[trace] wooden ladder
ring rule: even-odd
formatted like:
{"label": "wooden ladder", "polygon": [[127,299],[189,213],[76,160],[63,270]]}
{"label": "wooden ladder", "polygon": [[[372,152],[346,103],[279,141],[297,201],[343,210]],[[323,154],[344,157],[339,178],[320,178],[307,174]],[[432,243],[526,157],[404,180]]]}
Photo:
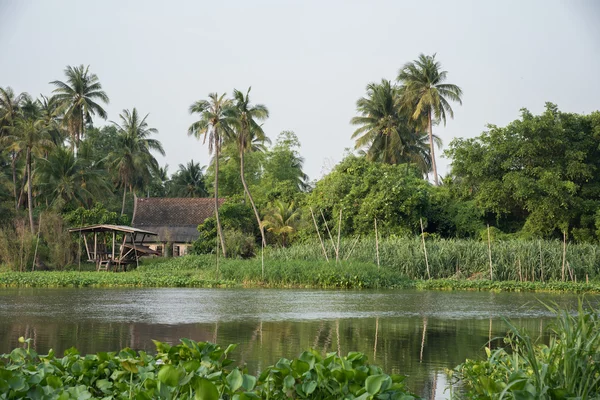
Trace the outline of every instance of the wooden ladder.
{"label": "wooden ladder", "polygon": [[108,271],[111,264],[111,260],[103,260],[99,262],[97,269],[97,271]]}

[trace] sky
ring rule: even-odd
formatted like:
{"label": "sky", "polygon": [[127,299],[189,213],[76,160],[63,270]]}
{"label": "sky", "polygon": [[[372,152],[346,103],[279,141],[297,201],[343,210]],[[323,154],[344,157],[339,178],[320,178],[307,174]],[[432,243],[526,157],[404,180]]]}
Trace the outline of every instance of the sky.
{"label": "sky", "polygon": [[[306,172],[313,179],[318,179],[343,158],[346,150],[353,148],[351,118],[356,115],[356,101],[365,94],[366,84],[396,77],[401,66],[422,54],[434,54],[448,73],[448,82],[459,85],[464,92],[462,105],[454,104],[455,117],[444,126],[434,127],[434,133],[441,137],[446,148],[453,138],[479,136],[489,123],[502,126],[519,117],[519,110],[524,107],[535,113],[543,112],[545,101],[556,103],[562,111],[585,113],[600,109],[600,1],[533,0],[525,1],[325,1],[243,0],[219,1],[55,1],[0,0],[0,86],[35,95],[51,93],[53,80],[63,80],[66,65],[90,65],[109,96],[108,121],[95,118],[95,126],[117,121],[122,110],[136,107],[140,113],[148,114],[149,125],[158,129],[167,157],[157,156],[160,164],[168,164],[170,174],[192,159],[208,165],[208,147],[186,133],[195,118],[188,111],[190,105],[214,92],[231,94],[234,88],[244,91],[251,86],[251,102],[266,104],[271,114],[263,129],[273,141],[282,130],[293,130],[301,140]],[[450,159],[438,159],[438,171],[443,175],[449,171]]]}

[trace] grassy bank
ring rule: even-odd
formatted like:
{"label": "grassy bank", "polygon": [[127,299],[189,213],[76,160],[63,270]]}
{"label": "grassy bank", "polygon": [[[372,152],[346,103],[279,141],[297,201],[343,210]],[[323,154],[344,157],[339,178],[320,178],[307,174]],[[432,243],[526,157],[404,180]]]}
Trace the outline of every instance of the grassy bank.
{"label": "grassy bank", "polygon": [[37,272],[20,273],[16,272],[0,273],[0,287],[255,287],[288,288],[332,288],[355,289],[385,288],[389,289],[408,288],[428,290],[470,290],[564,292],[585,293],[600,293],[600,282],[592,280],[588,283],[569,281],[527,281],[476,279],[452,278],[422,279],[412,279],[388,266],[377,267],[374,263],[344,261],[339,263],[320,261],[266,259],[263,277],[261,259],[242,260],[220,259],[218,277],[214,256],[187,256],[173,259],[147,259],[137,270],[124,273],[107,273],[67,271]]}

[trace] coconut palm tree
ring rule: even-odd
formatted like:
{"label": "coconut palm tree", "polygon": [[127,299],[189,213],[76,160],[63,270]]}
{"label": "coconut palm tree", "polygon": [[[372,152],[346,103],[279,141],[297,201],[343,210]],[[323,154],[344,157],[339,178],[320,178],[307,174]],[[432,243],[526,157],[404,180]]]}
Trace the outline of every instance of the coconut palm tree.
{"label": "coconut palm tree", "polygon": [[294,202],[287,204],[279,200],[276,200],[262,222],[269,232],[281,237],[282,247],[286,247],[288,236],[295,232],[300,216],[299,210],[295,208]]}
{"label": "coconut palm tree", "polygon": [[74,149],[76,154],[81,139],[84,135],[85,125],[91,123],[93,115],[97,115],[104,119],[107,119],[107,114],[98,102],[109,103],[109,99],[107,95],[103,90],[97,75],[89,72],[89,66],[85,67],[81,65],[77,67],[67,66],[65,70],[66,82],[56,80],[49,83],[57,87],[53,92],[64,116],[63,120],[71,137],[71,145]]}
{"label": "coconut palm tree", "polygon": [[[11,87],[4,88],[0,87],[0,138],[1,138],[10,134],[10,130],[14,125],[14,123],[20,111],[20,106],[27,93],[16,94]],[[17,170],[18,153],[12,150],[10,154],[13,185],[13,193],[15,201],[15,209],[18,210],[19,206],[19,202],[17,194],[18,190],[17,183]]]}
{"label": "coconut palm tree", "polygon": [[89,205],[92,200],[103,191],[110,191],[105,181],[101,170],[95,165],[80,157],[75,157],[72,150],[62,147],[57,147],[49,154],[47,159],[40,159],[36,171],[38,175],[38,186],[51,205],[60,207],[68,205],[83,206]]}
{"label": "coconut palm tree", "polygon": [[165,153],[161,143],[157,139],[148,138],[153,134],[159,133],[155,128],[150,128],[146,121],[148,114],[141,119],[135,107],[131,112],[126,109],[120,114],[121,123],[111,122],[118,128],[117,147],[108,157],[108,163],[109,169],[117,173],[119,183],[123,188],[123,198],[121,215],[124,215],[126,194],[128,188],[132,193],[134,182],[149,182],[151,173],[150,170],[153,167],[158,167],[158,163],[151,152],[155,151],[164,156]]}
{"label": "coconut palm tree", "polygon": [[245,94],[235,88],[233,93],[234,105],[231,109],[231,113],[234,120],[234,128],[230,138],[236,145],[239,151],[240,163],[240,175],[243,187],[252,207],[259,226],[263,246],[267,245],[261,219],[256,206],[245,179],[244,166],[244,153],[255,150],[264,150],[264,143],[269,141],[264,132],[261,125],[257,122],[267,120],[269,113],[267,107],[261,104],[251,105],[249,95],[251,88]]}
{"label": "coconut palm tree", "polygon": [[204,173],[206,167],[199,164],[192,160],[185,165],[180,164],[179,169],[172,178],[173,188],[175,195],[183,197],[203,197],[208,195],[208,193],[205,186]]}
{"label": "coconut palm tree", "polygon": [[34,233],[33,212],[32,185],[33,178],[32,171],[33,156],[41,156],[54,145],[49,138],[46,128],[44,120],[36,118],[21,116],[15,121],[14,126],[10,128],[11,133],[4,139],[8,139],[9,144],[8,149],[15,152],[25,152],[26,158],[26,170],[28,205],[31,232]]}
{"label": "coconut palm tree", "polygon": [[433,170],[435,184],[438,185],[438,178],[434,148],[434,138],[432,128],[432,122],[433,118],[446,124],[446,114],[453,118],[454,114],[449,101],[455,101],[462,105],[462,90],[454,84],[445,83],[447,76],[447,71],[442,71],[440,62],[435,60],[436,55],[430,56],[420,54],[418,59],[403,66],[398,75],[398,81],[403,83],[402,104],[410,109],[414,120],[419,120],[425,113],[427,121],[430,149],[431,163]]}
{"label": "coconut palm tree", "polygon": [[219,95],[216,93],[211,93],[208,100],[201,100],[197,101],[190,106],[189,111],[192,114],[200,114],[200,119],[192,124],[188,130],[188,135],[192,135],[198,138],[203,137],[204,143],[208,137],[209,153],[214,155],[213,159],[215,172],[214,189],[215,214],[217,225],[217,230],[222,250],[224,256],[226,256],[226,248],[219,216],[218,207],[218,186],[219,164],[219,155],[224,139],[231,131],[230,126],[235,122],[231,115],[231,110],[232,104],[231,100],[225,98],[226,94]]}
{"label": "coconut palm tree", "polygon": [[400,104],[400,91],[388,80],[382,80],[380,84],[372,83],[367,86],[367,96],[357,100],[357,109],[360,115],[351,119],[351,124],[359,126],[351,137],[356,140],[355,148],[364,150],[366,155],[369,160],[392,164],[411,162],[416,163],[420,166],[426,167],[426,163],[421,160],[423,153],[420,145],[422,136],[418,131],[417,127],[401,109]]}

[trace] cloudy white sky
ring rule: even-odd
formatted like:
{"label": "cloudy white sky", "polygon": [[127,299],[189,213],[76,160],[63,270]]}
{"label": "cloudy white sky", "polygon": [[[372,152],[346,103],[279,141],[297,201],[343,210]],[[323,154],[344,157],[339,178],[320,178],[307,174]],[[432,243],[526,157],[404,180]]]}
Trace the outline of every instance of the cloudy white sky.
{"label": "cloudy white sky", "polygon": [[[213,92],[227,92],[252,86],[252,101],[268,105],[272,116],[263,126],[273,140],[281,130],[294,130],[301,140],[306,172],[315,180],[343,158],[344,149],[352,147],[350,119],[355,115],[355,103],[369,82],[395,78],[399,67],[420,55],[436,53],[451,81],[464,90],[463,106],[455,105],[455,119],[435,131],[447,144],[455,137],[472,137],[481,133],[487,123],[503,125],[518,117],[520,107],[539,113],[547,100],[558,104],[561,110],[587,113],[600,108],[600,1],[594,1],[398,1],[285,1],[281,0],[225,1],[20,1],[0,0],[0,85],[37,95],[51,92],[50,80],[62,79],[65,65],[87,64],[98,75],[112,102],[106,107],[110,119],[117,120],[122,109],[135,107],[149,115],[149,124],[156,128],[168,155],[158,158],[174,172],[179,164],[193,159],[208,164],[207,150],[201,143],[187,136],[187,128],[195,118],[187,113],[189,105]],[[439,160],[441,174],[448,170],[448,160]],[[96,125],[107,123],[97,119]]]}

